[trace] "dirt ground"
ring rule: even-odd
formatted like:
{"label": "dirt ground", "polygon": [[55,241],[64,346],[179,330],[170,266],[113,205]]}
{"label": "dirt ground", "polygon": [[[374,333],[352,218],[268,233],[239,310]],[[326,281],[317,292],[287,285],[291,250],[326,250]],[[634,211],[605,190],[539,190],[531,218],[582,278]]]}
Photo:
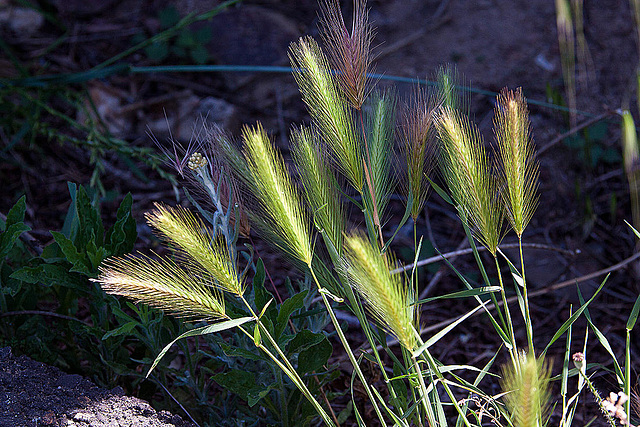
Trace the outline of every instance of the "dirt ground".
{"label": "dirt ground", "polygon": [[[569,129],[566,116],[546,105],[552,92],[563,94],[554,2],[547,0],[382,0],[370,2],[370,17],[377,28],[375,72],[390,76],[429,78],[444,63],[454,64],[469,86],[489,93],[469,93],[472,114],[487,141],[491,141],[494,93],[505,87],[522,87],[530,102],[534,137],[540,154],[540,206],[525,236],[527,242],[551,245],[563,251],[529,250],[527,275],[533,286],[532,310],[538,343],[543,346],[568,315],[569,305],[578,303],[574,279],[618,264],[601,298],[593,305],[592,316],[613,343],[619,358],[624,347],[624,325],[640,287],[630,259],[636,249],[633,237],[623,221],[631,219],[628,187],[622,166],[618,108],[630,108],[637,118],[634,80],[638,54],[633,16],[627,0],[585,1],[585,32],[590,54],[577,90],[578,125],[603,114],[604,134],[594,142],[600,151],[614,156],[586,162],[582,152],[557,138]],[[289,126],[308,120],[292,77],[286,74],[215,73],[157,73],[113,77],[88,83],[95,102],[102,103],[111,133],[135,144],[152,145],[146,134],[148,128],[162,140],[169,125],[177,138],[188,139],[193,133],[193,122],[201,114],[237,135],[242,124],[260,120],[285,150]],[[153,425],[187,425],[178,417],[156,412],[138,400],[94,388],[88,382],[22,357],[0,356],[0,425]],[[214,64],[287,66],[287,44],[306,34],[317,35],[315,0],[248,1],[198,26],[211,26],[213,39],[206,45]],[[62,72],[83,71],[129,47],[130,34],[139,28],[158,29],[158,13],[168,2],[144,0],[78,1],[54,0],[51,4],[77,37],[50,55],[51,70]],[[24,151],[11,151],[27,168],[0,164],[0,212],[6,212],[20,194],[28,194],[28,218],[35,237],[47,242],[49,229],[59,229],[67,207],[66,181],[88,182],[91,173],[86,152],[53,143],[42,147],[49,162],[35,165],[36,156]],[[134,193],[134,211],[139,221],[153,201],[176,199],[170,185],[157,178],[151,184],[141,182],[114,157],[106,185],[120,194]],[[457,249],[465,236],[449,206],[434,196],[427,206],[429,228],[422,229],[443,253]],[[440,359],[463,362],[475,357],[480,364],[495,343],[471,324],[462,326],[458,334],[438,349]],[[10,45],[21,46],[25,55],[51,42],[51,29],[44,24],[29,35],[3,30]],[[83,421],[78,414],[93,414],[96,421],[118,398],[123,406],[112,413],[150,417],[138,424],[135,417],[117,424]],[[465,311],[465,307],[424,305],[427,327]],[[455,277],[443,268],[427,295],[458,289]],[[201,12],[216,2],[201,0],[174,0],[180,13]],[[631,339],[635,373],[640,372],[640,341],[637,334]],[[587,296],[605,278],[603,274],[580,281]],[[270,266],[281,264],[267,248],[257,245]],[[138,53],[127,59],[137,65],[149,65],[149,59]],[[413,88],[411,83],[395,83],[399,95],[406,95]],[[411,236],[400,234],[396,246],[411,245]],[[589,418],[589,411],[577,414],[576,425]],[[600,378],[605,389],[613,387],[611,377]],[[474,260],[461,258],[456,265],[462,268]],[[17,404],[6,407],[4,392]],[[606,354],[593,342],[594,355]],[[61,397],[60,404],[52,403],[48,396]],[[284,266],[274,276],[290,274]],[[91,409],[92,402],[103,402],[99,409]],[[350,1],[341,2],[349,15]],[[140,246],[150,243],[143,233]],[[25,381],[14,375],[23,372]],[[398,219],[403,210],[398,203]],[[512,235],[504,243],[514,243]],[[391,83],[379,80],[382,87]]]}
{"label": "dirt ground", "polygon": [[77,374],[67,374],[56,368],[34,361],[23,355],[18,357],[13,355],[9,347],[0,348],[0,427],[35,427],[39,426],[64,427],[100,426],[105,427],[145,426],[152,427],[190,427],[194,425],[167,411],[156,412],[148,403],[134,397],[126,396],[121,388],[117,387],[109,391],[98,387]]}

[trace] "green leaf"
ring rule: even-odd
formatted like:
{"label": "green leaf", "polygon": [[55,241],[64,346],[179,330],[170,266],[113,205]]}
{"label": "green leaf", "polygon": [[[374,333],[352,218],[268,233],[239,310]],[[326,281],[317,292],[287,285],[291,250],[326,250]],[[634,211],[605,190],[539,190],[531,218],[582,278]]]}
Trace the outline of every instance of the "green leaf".
{"label": "green leaf", "polygon": [[269,392],[276,388],[272,385],[270,385],[263,389],[259,389],[258,387],[254,387],[254,389],[250,390],[247,395],[247,402],[250,407],[254,406],[263,398],[268,395]]}
{"label": "green leaf", "polygon": [[256,347],[260,346],[261,342],[260,328],[258,323],[257,322],[254,328],[254,333],[253,337],[254,339],[254,343],[256,346]]}
{"label": "green leaf", "polygon": [[640,297],[639,295],[635,302],[626,326],[627,331],[632,331],[634,327],[640,312]]}
{"label": "green leaf", "polygon": [[314,333],[307,329],[304,329],[297,333],[295,337],[288,343],[287,350],[290,354],[298,353],[307,349],[319,343],[324,339],[326,339],[325,335],[321,333]]}
{"label": "green leaf", "polygon": [[188,48],[192,47],[196,45],[196,42],[194,36],[192,32],[188,30],[183,30],[178,36],[176,40],[176,45],[184,48]]}
{"label": "green leaf", "polygon": [[323,339],[318,343],[300,352],[298,358],[298,372],[305,373],[321,370],[331,356],[332,352],[332,346],[324,335]]}
{"label": "green leaf", "polygon": [[547,351],[552,344],[563,335],[566,330],[572,325],[599,293],[606,283],[609,277],[609,273],[603,281],[592,297],[584,304],[573,314],[563,324],[554,335],[543,351],[541,356],[545,356]]}
{"label": "green leaf", "polygon": [[171,5],[161,10],[158,14],[158,18],[163,29],[167,29],[177,24],[180,20],[180,15],[175,6]]}
{"label": "green leaf", "polygon": [[111,337],[115,337],[125,335],[127,335],[141,323],[134,321],[126,323],[115,329],[109,331],[103,335],[102,340],[106,340]]}
{"label": "green leaf", "polygon": [[203,26],[194,31],[193,35],[197,43],[202,45],[206,44],[210,42],[212,38],[212,32],[211,27],[207,26]]}
{"label": "green leaf", "polygon": [[73,266],[72,271],[74,271],[90,275],[91,271],[89,267],[89,263],[86,257],[81,254],[76,247],[73,242],[61,233],[54,231],[50,231],[62,251],[68,262],[74,265]]}
{"label": "green leaf", "polygon": [[86,288],[87,281],[80,276],[70,273],[67,266],[56,264],[43,264],[32,267],[24,267],[12,273],[10,277],[31,284],[42,284],[46,286],[50,286],[54,285],[75,288]]}
{"label": "green leaf", "polygon": [[95,236],[95,242],[97,246],[103,246],[104,242],[104,230],[102,220],[97,208],[91,202],[83,186],[79,186],[76,197],[75,202],[78,219],[78,237],[74,241],[75,245],[81,249],[91,238],[91,236]]}
{"label": "green leaf", "polygon": [[[14,205],[7,214],[6,221],[6,228],[14,224],[23,223],[26,209],[26,196],[23,195]],[[2,231],[4,231],[4,227]]]}
{"label": "green leaf", "polygon": [[280,307],[276,322],[274,336],[277,341],[285,329],[288,321],[292,313],[297,310],[303,308],[304,304],[304,300],[309,291],[305,290],[289,298],[282,303]]}
{"label": "green leaf", "polygon": [[191,58],[196,64],[201,65],[207,63],[210,57],[209,51],[205,46],[201,45],[197,45],[190,49],[189,52]]}
{"label": "green leaf", "polygon": [[183,338],[194,336],[197,336],[209,334],[240,326],[245,323],[246,323],[255,319],[252,317],[243,317],[241,318],[228,320],[210,325],[197,328],[190,330],[182,334],[166,345],[156,358],[146,376],[147,379],[153,370],[162,358],[175,342]]}
{"label": "green leaf", "polygon": [[158,41],[159,42],[154,42],[148,46],[144,49],[145,53],[149,59],[155,62],[160,62],[167,58],[169,54],[169,48],[166,42]]}
{"label": "green leaf", "polygon": [[[12,270],[8,265],[0,262],[0,295],[9,295],[13,297],[18,294],[18,293],[22,287],[23,282],[17,279],[11,278]],[[4,300],[0,297],[0,301]]]}
{"label": "green leaf", "polygon": [[222,387],[236,394],[245,401],[249,401],[249,394],[255,391],[257,387],[255,374],[251,372],[240,370],[231,370],[231,371],[213,375],[212,379]]}
{"label": "green leaf", "polygon": [[[265,275],[264,265],[261,259],[259,259],[256,265],[256,270],[253,281],[254,302],[256,307],[256,312],[262,312],[263,309],[270,300],[274,299],[273,295],[264,287]],[[277,310],[272,306],[267,309],[266,314],[269,319],[273,322],[277,316]]]}
{"label": "green leaf", "polygon": [[437,342],[447,334],[460,323],[465,320],[472,315],[481,308],[484,306],[480,305],[481,306],[476,307],[445,327],[443,330],[434,335],[416,350],[413,352],[413,356],[417,357],[423,352],[431,346]]}
{"label": "green leaf", "polygon": [[220,346],[226,356],[237,357],[247,360],[263,360],[263,357],[248,350],[238,347],[229,345],[224,343],[220,343]]}
{"label": "green leaf", "polygon": [[5,229],[7,230],[0,235],[0,260],[4,259],[8,254],[14,246],[20,235],[23,233],[31,230],[31,228],[20,221],[19,223],[12,224]]}
{"label": "green leaf", "polygon": [[131,213],[132,201],[131,193],[128,193],[122,201],[118,209],[116,217],[116,221],[112,227],[107,231],[105,238],[105,246],[108,250],[110,255],[118,256],[128,253],[132,251],[137,237],[136,223]]}

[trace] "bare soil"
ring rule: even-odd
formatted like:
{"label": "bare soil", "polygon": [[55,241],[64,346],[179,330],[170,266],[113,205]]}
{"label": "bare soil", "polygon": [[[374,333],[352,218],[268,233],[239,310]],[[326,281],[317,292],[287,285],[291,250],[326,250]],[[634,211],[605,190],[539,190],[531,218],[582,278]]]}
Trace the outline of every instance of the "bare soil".
{"label": "bare soil", "polygon": [[124,395],[124,391],[119,387],[109,390],[103,389],[77,374],[67,374],[54,367],[33,360],[23,355],[17,357],[13,355],[9,347],[0,348],[0,427],[35,427],[40,426],[63,427],[132,427],[136,426],[161,427],[190,427],[195,425],[190,422],[186,422],[179,416],[166,411],[157,412],[149,403],[140,399]]}

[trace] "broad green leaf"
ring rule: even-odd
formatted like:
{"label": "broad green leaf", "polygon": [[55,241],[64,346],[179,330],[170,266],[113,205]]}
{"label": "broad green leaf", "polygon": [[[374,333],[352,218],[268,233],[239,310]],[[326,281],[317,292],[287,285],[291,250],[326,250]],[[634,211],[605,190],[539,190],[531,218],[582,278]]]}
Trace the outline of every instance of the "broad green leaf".
{"label": "broad green leaf", "polygon": [[323,369],[323,365],[327,364],[328,360],[332,353],[333,347],[323,335],[323,339],[318,343],[310,347],[300,351],[298,358],[298,371],[302,373],[314,372]]}
{"label": "broad green leaf", "polygon": [[141,323],[134,321],[126,323],[115,329],[109,331],[103,335],[102,339],[103,341],[111,337],[115,337],[129,334],[133,329]]}
{"label": "broad green leaf", "polygon": [[51,233],[68,261],[73,265],[73,271],[83,273],[88,275],[92,273],[89,265],[89,261],[86,259],[86,255],[81,254],[76,247],[73,242],[61,233],[52,230]]}
{"label": "broad green leaf", "polygon": [[320,333],[314,333],[307,329],[304,329],[297,333],[295,337],[290,341],[287,347],[287,351],[291,354],[298,353],[311,347],[317,344],[326,338],[324,334]]}
{"label": "broad green leaf", "polygon": [[20,235],[23,233],[31,230],[31,228],[20,221],[19,223],[12,224],[6,228],[6,231],[0,234],[0,260],[4,259],[8,254],[14,246]]}
{"label": "broad green leaf", "polygon": [[263,398],[268,395],[271,390],[276,389],[275,385],[270,385],[265,388],[255,387],[248,392],[247,397],[247,402],[250,407],[254,406]]}
{"label": "broad green leaf", "polygon": [[282,333],[285,329],[288,321],[292,313],[297,310],[303,308],[304,304],[304,299],[309,291],[305,290],[291,297],[286,300],[280,305],[275,327],[274,339],[278,340]]}
{"label": "broad green leaf", "polygon": [[[5,227],[9,227],[14,224],[23,223],[26,209],[26,196],[23,195],[12,207],[7,214],[6,219]],[[0,231],[3,231],[7,228],[4,228]]]}
{"label": "broad green leaf", "polygon": [[92,235],[95,236],[95,240],[96,246],[103,246],[104,242],[104,230],[102,220],[96,207],[91,202],[83,186],[79,186],[76,197],[76,209],[78,217],[78,226],[79,228],[77,237],[73,242],[81,249],[89,241]]}
{"label": "broad green leaf", "polygon": [[56,285],[78,289],[86,288],[87,280],[76,274],[70,273],[67,266],[56,264],[43,264],[31,267],[24,267],[12,273],[10,277],[28,283],[34,284],[39,283],[48,286]]}
{"label": "broad green leaf", "polygon": [[245,401],[249,401],[249,394],[257,388],[263,389],[256,384],[256,378],[254,373],[235,369],[230,371],[213,375],[211,378],[222,387],[237,395]]}
{"label": "broad green leaf", "polygon": [[107,231],[105,238],[105,245],[108,249],[111,255],[119,256],[128,253],[132,251],[137,237],[136,223],[131,213],[132,201],[131,193],[128,193],[122,201],[118,209],[116,217],[116,221],[112,227]]}

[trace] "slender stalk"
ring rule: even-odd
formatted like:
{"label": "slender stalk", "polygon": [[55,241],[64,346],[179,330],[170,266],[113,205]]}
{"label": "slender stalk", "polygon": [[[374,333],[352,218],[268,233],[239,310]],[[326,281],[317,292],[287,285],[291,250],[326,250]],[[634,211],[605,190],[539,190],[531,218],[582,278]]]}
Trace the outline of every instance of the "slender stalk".
{"label": "slender stalk", "polygon": [[[453,405],[467,427],[472,427],[467,419],[464,412],[456,400],[455,396],[446,382],[444,377],[440,371],[433,357],[427,349],[425,349],[420,356],[427,364],[431,372],[435,373],[436,377],[440,380],[443,386]],[[421,346],[423,342],[420,336],[416,331],[418,338],[418,345]]]}
{"label": "slender stalk", "polygon": [[[363,119],[363,112],[360,108],[359,113],[361,132],[363,137],[367,159],[364,165],[364,170],[367,186],[369,189],[369,193],[371,198],[373,211],[373,217],[372,217],[374,226],[378,229],[378,233],[380,241],[381,247],[384,247],[384,238],[383,238],[381,221],[379,215],[378,206],[375,193],[375,189],[373,186],[373,180],[370,171],[371,164],[372,166],[370,151],[366,135]],[[364,194],[362,194],[363,202],[365,201]]]}
{"label": "slender stalk", "polygon": [[325,305],[329,314],[335,329],[356,373],[361,381],[366,392],[382,425],[386,425],[386,422],[378,406],[377,402],[370,389],[370,387],[363,374],[341,328],[329,301],[326,296],[326,291],[320,284],[310,263],[308,267]]}
{"label": "slender stalk", "polygon": [[526,281],[524,260],[523,255],[522,240],[521,235],[518,236],[519,242],[520,263],[522,275],[523,287],[524,309],[525,307],[524,319],[526,327],[527,338],[528,342],[529,350],[529,354],[535,354],[534,349],[533,338],[533,334],[530,314],[528,296],[528,290]]}
{"label": "slender stalk", "polygon": [[517,348],[511,316],[505,291],[501,272],[499,266],[497,255],[494,255],[494,259],[497,271],[498,276],[501,295],[503,301],[503,305],[505,312],[506,323],[507,331],[511,340],[512,347],[509,351],[515,369],[518,370],[519,366],[517,356]]}
{"label": "slender stalk", "polygon": [[[281,362],[260,343],[256,344],[259,348],[264,350],[268,355],[285,373],[289,377],[315,408],[318,413],[326,424],[330,426],[335,426],[334,422],[311,393],[290,362],[259,318],[255,313],[250,305],[242,295],[239,296],[252,315],[256,320],[256,322],[264,335],[274,348],[279,356],[283,359],[284,364]],[[241,328],[252,340],[255,338],[251,334]]]}
{"label": "slender stalk", "polygon": [[421,395],[422,393],[421,401],[425,410],[425,414],[427,415],[427,419],[430,423],[434,419],[434,415],[428,397],[428,391],[426,387],[418,361],[412,354],[411,357],[413,364],[413,368],[418,380],[420,387]]}

